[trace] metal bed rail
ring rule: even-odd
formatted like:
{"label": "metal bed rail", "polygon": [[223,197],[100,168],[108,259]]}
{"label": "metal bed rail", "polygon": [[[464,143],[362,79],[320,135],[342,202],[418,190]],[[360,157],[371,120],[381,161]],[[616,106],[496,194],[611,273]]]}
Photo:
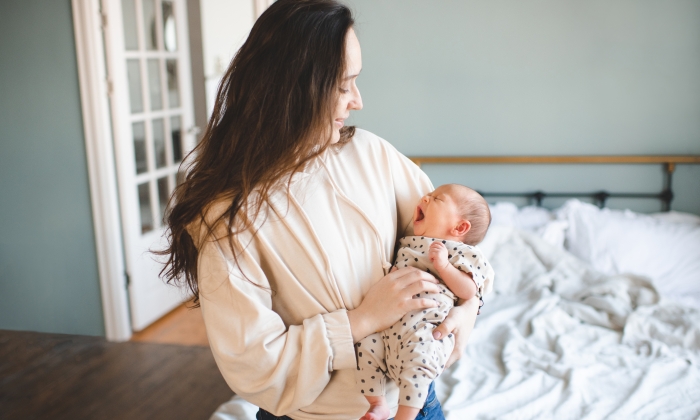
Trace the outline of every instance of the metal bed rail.
{"label": "metal bed rail", "polygon": [[549,197],[564,198],[587,197],[592,198],[602,209],[609,198],[648,198],[661,200],[663,207],[663,211],[669,211],[674,196],[672,186],[673,174],[677,164],[700,164],[700,155],[640,155],[600,156],[591,155],[587,156],[441,156],[425,156],[409,157],[419,167],[424,164],[658,164],[663,165],[665,177],[663,190],[658,193],[637,193],[609,192],[604,190],[593,192],[572,192],[546,192],[542,191],[526,192],[480,192],[483,196],[502,197],[526,197],[541,206],[543,199]]}

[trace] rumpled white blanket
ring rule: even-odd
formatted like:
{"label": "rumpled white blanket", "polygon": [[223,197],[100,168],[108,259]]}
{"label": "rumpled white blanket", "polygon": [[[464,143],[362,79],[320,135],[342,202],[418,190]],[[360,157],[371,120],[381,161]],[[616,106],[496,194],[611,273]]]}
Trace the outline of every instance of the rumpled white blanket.
{"label": "rumpled white blanket", "polygon": [[495,293],[487,299],[469,343],[465,356],[439,378],[437,385],[438,393],[448,420],[477,419],[694,419],[700,417],[700,313],[693,308],[662,299],[648,280],[638,277],[601,275],[565,251],[553,247],[532,234],[510,230],[490,258],[496,272]]}
{"label": "rumpled white blanket", "polygon": [[[494,292],[487,296],[464,356],[437,379],[436,386],[447,420],[490,419],[700,419],[700,312],[693,308],[661,298],[650,282],[642,277],[601,275],[566,251],[554,247],[533,234],[511,229],[500,229],[482,246],[488,253],[496,274]],[[214,413],[212,420],[254,419],[256,408],[235,397]]]}

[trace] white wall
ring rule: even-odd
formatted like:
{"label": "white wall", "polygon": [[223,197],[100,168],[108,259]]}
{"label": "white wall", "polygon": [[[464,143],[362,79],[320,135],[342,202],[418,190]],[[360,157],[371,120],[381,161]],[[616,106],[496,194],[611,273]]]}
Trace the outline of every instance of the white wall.
{"label": "white wall", "polygon": [[218,85],[221,77],[233,56],[245,40],[255,20],[254,0],[200,0],[201,7],[202,35],[207,101],[207,115],[211,114]]}

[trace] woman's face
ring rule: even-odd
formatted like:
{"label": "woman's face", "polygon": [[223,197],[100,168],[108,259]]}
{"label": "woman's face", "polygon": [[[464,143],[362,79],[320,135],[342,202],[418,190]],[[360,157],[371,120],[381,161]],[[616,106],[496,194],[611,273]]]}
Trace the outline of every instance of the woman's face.
{"label": "woman's face", "polygon": [[362,101],[359,90],[356,84],[356,80],[362,68],[362,63],[360,45],[353,29],[351,27],[346,36],[345,55],[346,73],[340,85],[340,94],[333,115],[331,144],[338,142],[340,138],[340,129],[344,126],[344,122],[349,116],[351,110],[358,110],[362,109]]}

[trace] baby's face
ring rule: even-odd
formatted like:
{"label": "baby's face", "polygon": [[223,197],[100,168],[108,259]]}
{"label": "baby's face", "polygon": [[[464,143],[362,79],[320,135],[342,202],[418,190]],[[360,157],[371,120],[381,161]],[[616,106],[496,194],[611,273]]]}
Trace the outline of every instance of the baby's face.
{"label": "baby's face", "polygon": [[459,212],[459,205],[460,193],[454,189],[456,188],[449,185],[442,185],[432,192],[422,197],[414,213],[414,235],[446,239],[453,237],[452,230],[459,223],[461,219]]}

